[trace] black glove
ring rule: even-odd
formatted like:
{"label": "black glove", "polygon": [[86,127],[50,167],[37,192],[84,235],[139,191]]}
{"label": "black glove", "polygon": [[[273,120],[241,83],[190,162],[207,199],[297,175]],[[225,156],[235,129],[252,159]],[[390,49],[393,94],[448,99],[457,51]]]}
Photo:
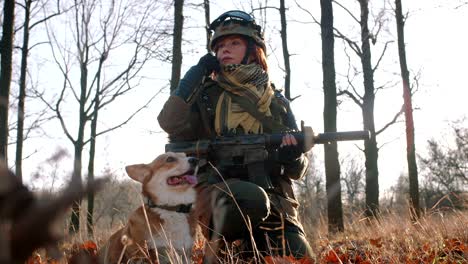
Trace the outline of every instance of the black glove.
{"label": "black glove", "polygon": [[206,74],[210,74],[214,71],[218,71],[220,70],[220,66],[219,62],[215,56],[210,53],[207,53],[207,54],[201,57],[198,63],[198,65],[204,68]]}
{"label": "black glove", "polygon": [[300,158],[302,154],[301,147],[298,145],[288,145],[284,146],[281,146],[278,150],[278,162],[282,163],[283,164],[290,164],[296,161]]}
{"label": "black glove", "polygon": [[192,102],[196,97],[195,95],[199,92],[200,85],[203,80],[204,76],[211,74],[214,70],[219,71],[220,67],[219,63],[216,57],[210,53],[208,53],[200,58],[198,64],[190,68],[184,76],[180,81],[178,87],[175,89],[174,94],[184,99],[188,103]]}

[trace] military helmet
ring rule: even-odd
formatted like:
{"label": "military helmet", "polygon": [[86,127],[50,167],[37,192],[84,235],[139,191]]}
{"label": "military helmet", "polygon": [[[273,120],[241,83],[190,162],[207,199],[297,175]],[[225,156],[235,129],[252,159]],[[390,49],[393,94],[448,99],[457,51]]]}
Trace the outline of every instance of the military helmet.
{"label": "military helmet", "polygon": [[266,52],[266,48],[262,32],[261,31],[261,26],[256,24],[254,18],[245,12],[238,10],[226,11],[211,23],[209,29],[213,32],[211,37],[210,44],[210,49],[214,52],[215,45],[218,40],[222,37],[229,35],[242,35],[250,38]]}

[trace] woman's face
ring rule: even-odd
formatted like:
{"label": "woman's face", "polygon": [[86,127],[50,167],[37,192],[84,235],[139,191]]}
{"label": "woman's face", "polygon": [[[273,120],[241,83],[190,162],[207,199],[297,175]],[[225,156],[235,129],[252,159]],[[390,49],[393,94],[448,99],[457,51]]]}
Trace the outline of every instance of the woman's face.
{"label": "woman's face", "polygon": [[231,35],[220,39],[216,44],[215,48],[217,58],[221,65],[232,64],[240,64],[245,55],[247,48],[247,41],[243,38],[239,36],[235,35]]}

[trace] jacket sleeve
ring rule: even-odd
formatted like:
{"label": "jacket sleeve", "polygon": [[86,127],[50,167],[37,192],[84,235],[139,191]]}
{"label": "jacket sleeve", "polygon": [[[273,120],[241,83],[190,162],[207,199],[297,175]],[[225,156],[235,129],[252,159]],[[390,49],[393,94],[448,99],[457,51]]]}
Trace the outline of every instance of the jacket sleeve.
{"label": "jacket sleeve", "polygon": [[182,98],[174,95],[171,95],[164,105],[162,109],[157,118],[160,126],[164,131],[168,133],[170,140],[189,140],[196,135],[193,135],[196,128],[193,128],[191,120],[194,118],[191,110],[191,106],[185,102]]}
{"label": "jacket sleeve", "polygon": [[[297,180],[303,177],[307,172],[309,164],[309,160],[305,154],[301,154],[299,158],[294,161],[289,162],[283,165],[284,171],[284,175],[289,178],[293,180]],[[279,93],[278,96],[275,92],[275,97],[276,95],[281,104],[282,103],[286,110],[286,114],[283,121],[286,126],[292,129],[297,131],[298,129],[296,122],[295,117],[291,109],[289,100],[288,100]]]}
{"label": "jacket sleeve", "polygon": [[197,97],[202,88],[202,84],[206,76],[206,71],[201,65],[196,65],[191,67],[180,81],[178,85],[167,100],[158,116],[158,121],[161,128],[169,134],[170,140],[195,140],[201,124],[197,107],[195,103]]}
{"label": "jacket sleeve", "polygon": [[300,179],[307,173],[308,169],[309,162],[307,156],[303,153],[300,158],[293,162],[284,166],[284,175],[289,178],[293,180],[297,180]]}

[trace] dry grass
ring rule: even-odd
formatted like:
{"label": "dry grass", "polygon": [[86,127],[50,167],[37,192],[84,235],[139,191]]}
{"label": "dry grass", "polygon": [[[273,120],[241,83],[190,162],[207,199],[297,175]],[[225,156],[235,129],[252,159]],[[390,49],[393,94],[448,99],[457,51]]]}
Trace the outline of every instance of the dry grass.
{"label": "dry grass", "polygon": [[322,263],[468,263],[468,211],[451,211],[449,212],[432,212],[427,214],[416,223],[411,222],[408,215],[400,215],[392,213],[383,214],[379,221],[356,217],[344,227],[346,232],[334,235],[327,235],[326,226],[322,220],[316,236],[318,237],[312,243],[317,255],[317,262]]}
{"label": "dry grass", "polygon": [[[427,212],[417,223],[410,222],[409,213],[383,212],[378,221],[366,219],[362,214],[355,214],[346,217],[345,232],[332,235],[328,234],[327,223],[324,218],[311,216],[302,219],[310,243],[316,255],[313,263],[404,263],[408,264],[417,263],[468,263],[468,210],[460,211],[447,210]],[[73,257],[86,251],[91,257],[103,245],[113,232],[120,228],[126,221],[125,217],[132,209],[139,206],[138,202],[133,201],[125,207],[118,209],[123,218],[110,222],[106,214],[99,218],[93,239],[88,236],[84,227],[85,219],[85,213],[81,214],[82,227],[79,233],[65,241],[60,248],[60,255],[64,256],[59,262],[55,262],[43,254],[41,259],[36,258],[33,263],[67,263]],[[138,191],[133,188],[129,192],[120,190],[114,186],[107,193],[111,196],[102,198],[102,205],[97,205],[100,210],[114,212],[114,204],[109,211],[109,201],[113,202],[123,200],[130,196],[135,197]],[[201,263],[203,256],[203,241],[197,241],[194,248],[192,258],[194,263]],[[253,263],[311,263],[287,258],[267,258]],[[247,263],[240,261],[233,256],[228,256],[229,260],[221,263]],[[66,229],[67,224],[64,220],[62,228]],[[82,203],[82,213],[87,204]],[[122,197],[117,199],[115,195],[119,193]]]}
{"label": "dry grass", "polygon": [[[346,232],[333,235],[328,235],[325,221],[320,221],[317,227],[306,226],[306,230],[314,230],[313,234],[309,235],[310,242],[316,254],[315,263],[405,263],[409,264],[416,263],[468,263],[468,211],[452,211],[448,212],[434,212],[428,213],[416,223],[412,223],[407,215],[400,215],[393,213],[386,213],[382,215],[379,221],[366,219],[356,216],[347,223],[345,227]],[[65,256],[59,263],[64,263],[79,252],[85,250],[93,255],[113,230],[100,230],[100,234],[92,242],[83,234],[77,236],[64,243],[61,248]],[[254,263],[311,263],[293,260],[289,258],[269,258]],[[200,263],[203,255],[202,243],[198,242],[194,248],[193,263]],[[36,258],[35,263],[57,263],[42,257],[42,261]],[[233,257],[225,263],[243,263]]]}

